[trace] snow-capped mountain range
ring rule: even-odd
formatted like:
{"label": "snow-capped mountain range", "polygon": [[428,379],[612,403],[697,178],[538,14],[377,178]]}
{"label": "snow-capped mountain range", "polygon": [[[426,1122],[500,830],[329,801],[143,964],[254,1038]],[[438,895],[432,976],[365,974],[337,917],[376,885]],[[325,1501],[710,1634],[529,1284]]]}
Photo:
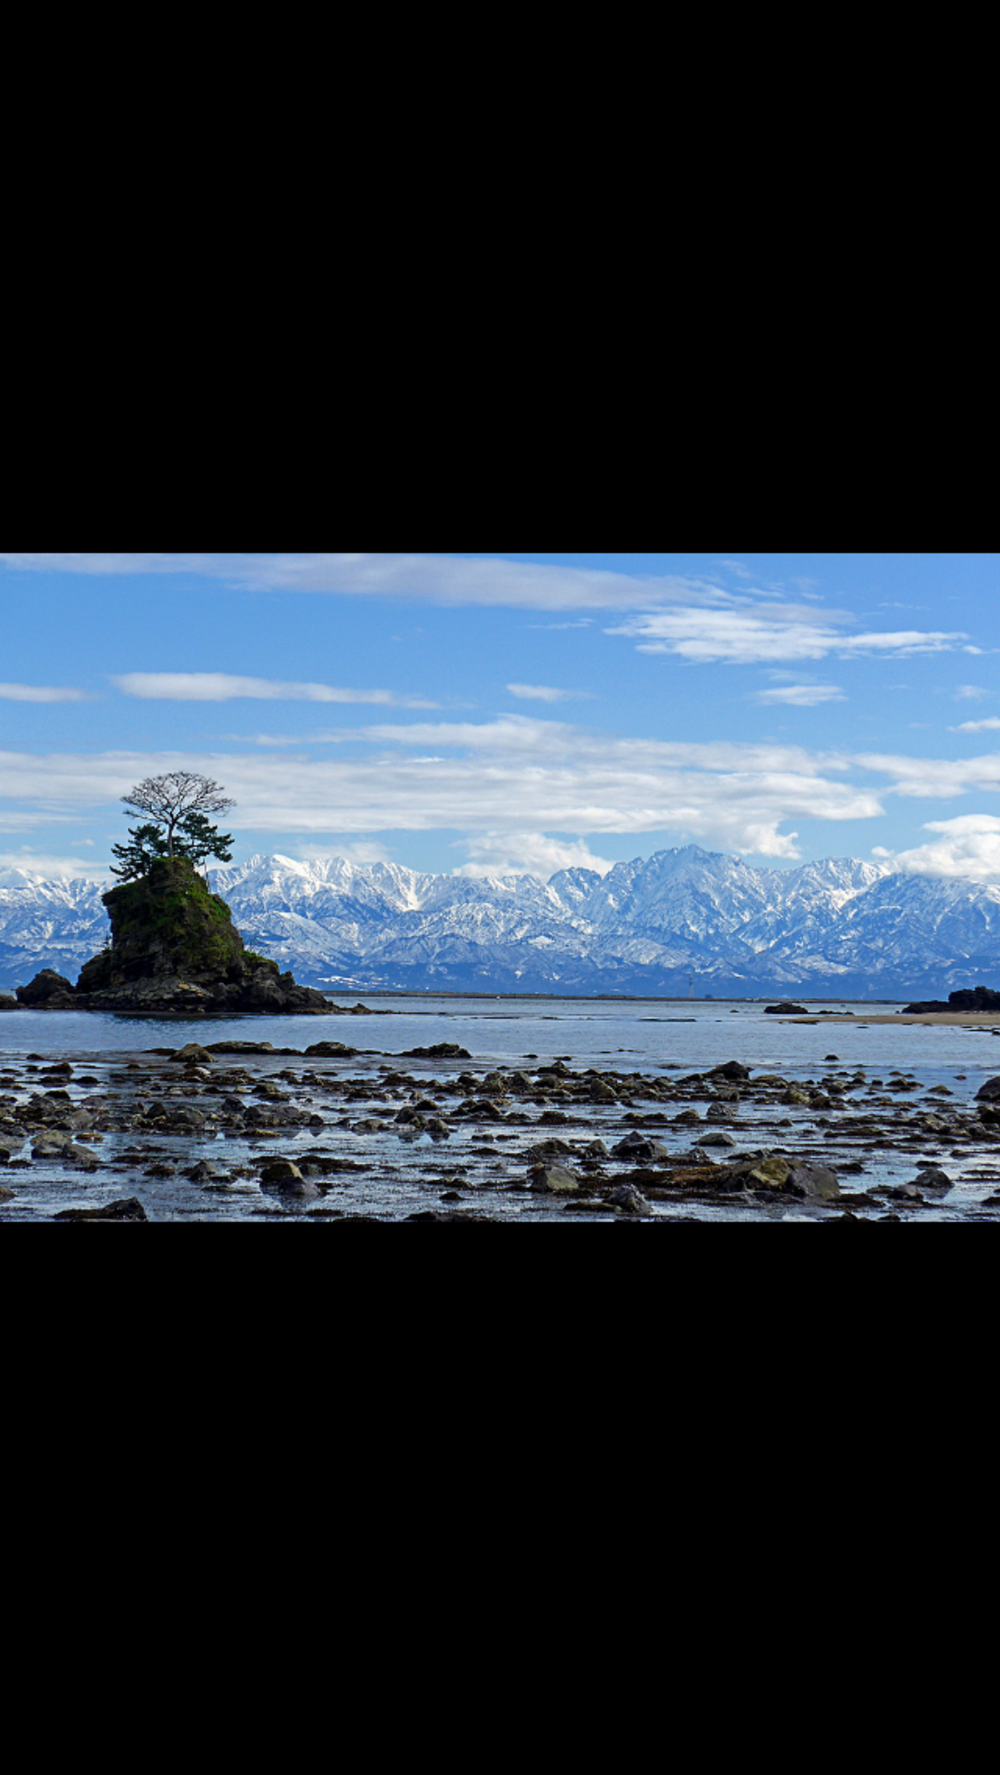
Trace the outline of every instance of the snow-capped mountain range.
{"label": "snow-capped mountain range", "polygon": [[[1000,985],[1000,886],[892,872],[891,865],[832,858],[788,870],[753,868],[738,857],[688,846],[617,864],[604,876],[583,868],[561,870],[546,882],[521,874],[482,879],[421,874],[391,863],[355,864],[342,859],[305,863],[276,854],[210,872],[210,886],[226,900],[247,945],[291,969],[297,980],[336,992],[386,989],[686,995],[692,975],[694,995],[861,997],[941,996],[959,986]],[[99,884],[45,879],[26,871],[0,871],[0,985],[9,989],[48,965],[72,978],[109,935]]]}

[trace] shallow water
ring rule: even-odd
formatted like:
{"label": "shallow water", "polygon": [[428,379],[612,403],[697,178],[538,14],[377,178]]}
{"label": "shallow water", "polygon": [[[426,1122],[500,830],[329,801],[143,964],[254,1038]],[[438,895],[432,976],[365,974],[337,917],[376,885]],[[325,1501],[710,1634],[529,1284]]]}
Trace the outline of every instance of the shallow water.
{"label": "shallow water", "polygon": [[[16,1194],[0,1207],[2,1221],[47,1219],[64,1207],[84,1207],[135,1195],[151,1220],[328,1219],[334,1214],[395,1220],[442,1204],[442,1196],[458,1191],[454,1207],[503,1219],[615,1218],[605,1210],[571,1213],[563,1203],[509,1186],[526,1173],[525,1149],[550,1135],[578,1142],[601,1137],[609,1148],[629,1130],[619,1104],[593,1106],[566,1127],[526,1126],[452,1124],[449,1140],[413,1137],[390,1120],[409,1099],[434,1095],[433,1084],[498,1066],[528,1070],[561,1057],[574,1073],[589,1068],[624,1073],[699,1072],[730,1059],[799,1083],[862,1067],[869,1081],[906,1072],[919,1088],[900,1100],[913,1106],[935,1084],[949,1087],[948,1107],[969,1109],[984,1078],[1000,1073],[1000,1046],[988,1030],[918,1025],[836,1024],[823,1010],[886,1015],[893,1006],[849,1003],[810,1008],[817,1021],[806,1024],[765,1014],[763,1005],[744,1001],[429,999],[369,998],[372,1016],[138,1018],[99,1013],[23,1012],[0,1014],[0,1065],[13,1069],[22,1098],[34,1089],[44,1062],[69,1058],[76,1075],[67,1087],[73,1103],[103,1089],[141,1097],[153,1081],[171,1081],[170,1066],[149,1049],[236,1039],[299,1050],[326,1039],[359,1047],[356,1058],[335,1060],[278,1056],[218,1056],[213,1073],[245,1065],[255,1078],[274,1077],[293,1102],[323,1117],[323,1126],[254,1136],[110,1132],[92,1147],[101,1169],[83,1174],[42,1158],[0,1173]],[[845,1194],[913,1179],[918,1162],[942,1164],[954,1181],[950,1190],[905,1216],[920,1220],[994,1218],[997,1210],[981,1205],[1000,1183],[1000,1141],[949,1152],[949,1142],[929,1136],[905,1150],[841,1140],[836,1121],[807,1108],[746,1106],[731,1129],[739,1151],[794,1148],[832,1165],[862,1159],[863,1174],[839,1172]],[[360,1167],[324,1181],[323,1197],[299,1205],[261,1191],[256,1173],[219,1185],[146,1175],[156,1162],[190,1166],[204,1157],[225,1170],[251,1169],[264,1151],[303,1162],[312,1154]],[[653,1219],[824,1219],[841,1208],[699,1204],[655,1204]],[[380,1091],[380,1103],[358,1103],[352,1117],[388,1123],[375,1132],[353,1132],[341,1087],[354,1080],[376,1085],[395,1060],[416,1086]],[[399,1059],[406,1049],[447,1041],[468,1048],[473,1060]],[[661,1126],[650,1131],[674,1152],[690,1148],[693,1131]],[[302,1072],[314,1072],[318,1085],[302,1082]],[[859,1090],[855,1114],[870,1101]],[[458,1100],[444,1097],[442,1112]]]}

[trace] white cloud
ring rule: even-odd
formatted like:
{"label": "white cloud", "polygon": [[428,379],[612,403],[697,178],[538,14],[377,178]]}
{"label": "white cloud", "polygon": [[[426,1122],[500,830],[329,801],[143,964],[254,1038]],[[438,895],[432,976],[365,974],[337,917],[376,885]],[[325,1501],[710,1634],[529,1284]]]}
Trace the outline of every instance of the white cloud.
{"label": "white cloud", "polygon": [[670,654],[699,662],[756,664],[779,660],[819,660],[832,653],[843,657],[874,653],[895,657],[947,651],[966,638],[963,633],[905,631],[844,635],[831,626],[831,613],[783,607],[759,606],[752,610],[673,609],[639,614],[605,632],[634,638],[639,652]]}
{"label": "white cloud", "polygon": [[833,701],[846,700],[844,692],[836,685],[806,684],[793,684],[756,693],[756,700],[764,704],[782,704],[801,707],[810,707]]}
{"label": "white cloud", "polygon": [[953,798],[971,789],[1000,791],[1000,754],[990,754],[962,760],[919,759],[883,754],[858,754],[852,761],[865,769],[895,778],[894,794],[915,798]]}
{"label": "white cloud", "polygon": [[107,864],[92,863],[76,858],[42,852],[26,846],[13,851],[0,851],[0,871],[19,870],[49,879],[71,879],[103,881],[112,886],[113,878]]}
{"label": "white cloud", "polygon": [[[0,754],[0,795],[28,804],[32,814],[18,816],[21,830],[39,820],[113,805],[140,779],[184,767],[220,781],[238,804],[225,821],[234,830],[313,835],[317,842],[331,833],[370,835],[393,830],[588,834],[662,831],[727,849],[796,858],[795,837],[779,828],[794,819],[841,820],[871,818],[883,810],[877,794],[823,774],[845,770],[847,761],[795,747],[677,744],[619,739],[552,722],[514,716],[478,727],[463,722],[367,728],[352,737],[381,745],[374,754],[317,760],[292,754],[113,753],[95,756]],[[417,757],[400,751],[400,742],[417,749]]]}
{"label": "white cloud", "polygon": [[389,862],[393,860],[387,847],[379,841],[363,839],[351,842],[337,842],[336,846],[318,843],[302,843],[295,846],[295,857],[306,862],[329,862],[342,859],[361,866],[379,862]]}
{"label": "white cloud", "polygon": [[940,835],[937,839],[892,856],[893,867],[898,870],[948,878],[966,878],[984,882],[1000,882],[1000,816],[976,814],[960,816],[950,820],[926,823],[922,829]]}
{"label": "white cloud", "polygon": [[522,700],[535,700],[551,703],[578,698],[585,693],[581,693],[559,689],[547,686],[534,686],[525,684],[511,683],[506,686],[507,692]]}
{"label": "white cloud", "polygon": [[1000,717],[990,717],[975,721],[971,721],[960,724],[956,727],[950,728],[949,731],[955,732],[974,733],[983,731],[1000,729]]}
{"label": "white cloud", "polygon": [[341,553],[337,554],[0,554],[0,561],[13,569],[100,575],[182,574],[210,577],[243,589],[308,592],[415,599],[446,605],[502,605],[544,609],[641,609],[677,600],[725,602],[729,596],[710,581],[674,575],[628,575],[612,571],[507,561],[501,558],[480,559],[426,554]]}
{"label": "white cloud", "polygon": [[451,872],[456,876],[478,878],[516,873],[529,874],[546,881],[560,869],[581,867],[596,871],[603,876],[614,866],[610,861],[594,854],[585,842],[553,839],[541,833],[529,832],[498,833],[488,832],[462,842],[471,859]]}
{"label": "white cloud", "polygon": [[298,700],[323,703],[368,704],[409,708],[437,709],[440,704],[420,698],[401,696],[384,689],[365,690],[332,687],[321,683],[279,681],[218,673],[132,673],[113,677],[112,681],[125,695],[146,699],[217,702],[241,698],[264,700]]}
{"label": "white cloud", "polygon": [[953,694],[956,700],[977,700],[992,695],[990,689],[968,684],[959,686]]}
{"label": "white cloud", "polygon": [[89,700],[88,693],[81,690],[65,687],[52,687],[36,686],[13,683],[0,683],[0,699],[48,704]]}

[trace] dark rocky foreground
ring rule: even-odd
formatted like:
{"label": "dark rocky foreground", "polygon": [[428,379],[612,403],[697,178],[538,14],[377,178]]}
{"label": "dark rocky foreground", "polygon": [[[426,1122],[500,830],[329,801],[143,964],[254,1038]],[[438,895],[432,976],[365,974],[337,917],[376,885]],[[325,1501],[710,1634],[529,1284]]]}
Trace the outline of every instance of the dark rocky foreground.
{"label": "dark rocky foreground", "polygon": [[46,1062],[38,1055],[0,1070],[0,1220],[246,1219],[258,1216],[333,1221],[562,1219],[674,1222],[691,1219],[899,1219],[938,1209],[957,1187],[977,1187],[964,1218],[996,1219],[1000,1205],[1000,1078],[988,1080],[968,1104],[940,1084],[923,1093],[913,1077],[836,1071],[799,1083],[729,1061],[695,1074],[669,1068],[658,1074],[575,1068],[568,1059],[526,1069],[485,1067],[451,1044],[380,1058],[331,1041],[297,1049],[227,1041],[138,1051],[128,1059]]}
{"label": "dark rocky foreground", "polygon": [[76,986],[50,968],[43,970],[26,986],[16,988],[16,1000],[26,1008],[164,1014],[218,1013],[329,1014],[332,1006],[320,991],[296,984],[290,971],[281,975],[277,963],[246,949],[225,902],[211,891],[186,858],[160,858],[143,878],[112,889],[102,897],[112,926],[111,945],[84,964]]}
{"label": "dark rocky foreground", "polygon": [[1000,1011],[1000,992],[978,985],[970,989],[962,989],[951,992],[947,1001],[939,1000],[918,1001],[907,1004],[903,1007],[903,1014],[974,1012],[979,1011]]}

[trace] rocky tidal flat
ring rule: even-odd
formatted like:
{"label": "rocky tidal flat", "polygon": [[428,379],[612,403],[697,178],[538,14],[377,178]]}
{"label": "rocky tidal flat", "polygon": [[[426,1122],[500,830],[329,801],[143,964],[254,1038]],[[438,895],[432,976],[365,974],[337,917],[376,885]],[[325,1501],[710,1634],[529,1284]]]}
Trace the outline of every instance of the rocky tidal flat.
{"label": "rocky tidal flat", "polygon": [[780,1071],[724,1056],[695,1068],[665,1057],[637,1069],[621,1058],[597,1066],[568,1054],[476,1057],[458,1041],[422,1042],[393,1054],[327,1039],[294,1047],[232,1038],[141,1046],[152,1030],[133,1026],[135,1046],[53,1053],[0,1051],[0,1222],[148,1220],[412,1221],[417,1220],[660,1222],[696,1221],[994,1220],[1000,1217],[1000,1080],[987,1077],[984,1034],[972,1037],[982,1061],[929,1084],[912,1069],[843,1062],[831,1051],[807,1073],[802,1065]]}

